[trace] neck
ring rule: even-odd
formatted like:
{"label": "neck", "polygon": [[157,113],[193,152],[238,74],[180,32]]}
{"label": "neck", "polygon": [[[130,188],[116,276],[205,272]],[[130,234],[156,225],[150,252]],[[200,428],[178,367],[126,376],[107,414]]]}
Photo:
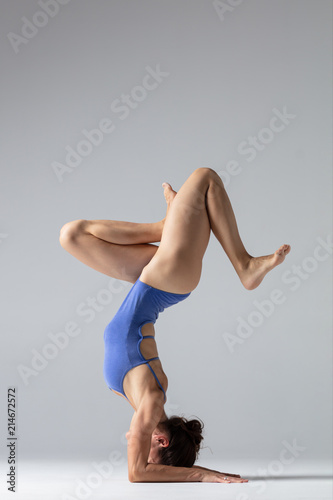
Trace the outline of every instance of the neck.
{"label": "neck", "polygon": [[166,420],[167,420],[168,417],[167,416],[164,410],[163,411],[163,412],[161,416],[159,424],[160,423],[161,423]]}

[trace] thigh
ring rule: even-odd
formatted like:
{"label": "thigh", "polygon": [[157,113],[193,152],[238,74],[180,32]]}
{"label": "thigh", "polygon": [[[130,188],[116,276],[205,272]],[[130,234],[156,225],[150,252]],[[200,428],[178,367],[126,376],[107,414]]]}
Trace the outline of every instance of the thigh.
{"label": "thigh", "polygon": [[[122,245],[110,243],[100,239],[80,229],[73,224],[61,239],[61,245],[72,255],[83,263],[96,270],[108,276],[118,279],[134,283],[140,275],[143,269],[150,261],[158,250],[158,246],[153,244],[144,244]],[[81,221],[75,221],[78,226]]]}
{"label": "thigh", "polygon": [[202,268],[202,260],[209,241],[211,228],[206,206],[206,193],[209,186],[211,175],[210,169],[200,168],[193,172],[179,190],[171,205],[164,227],[158,251],[143,271],[141,280],[152,286],[175,293],[186,293],[193,290],[199,282]]}

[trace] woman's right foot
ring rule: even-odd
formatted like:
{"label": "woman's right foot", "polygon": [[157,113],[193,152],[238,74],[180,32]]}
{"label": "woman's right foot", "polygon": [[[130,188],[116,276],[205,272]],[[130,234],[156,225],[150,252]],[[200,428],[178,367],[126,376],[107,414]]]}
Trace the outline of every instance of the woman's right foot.
{"label": "woman's right foot", "polygon": [[275,253],[270,255],[258,257],[250,257],[248,262],[244,269],[239,272],[239,276],[242,283],[245,288],[249,290],[252,290],[258,287],[267,273],[275,267],[280,264],[284,261],[285,257],[290,251],[291,248],[290,245],[285,244],[280,247]]}

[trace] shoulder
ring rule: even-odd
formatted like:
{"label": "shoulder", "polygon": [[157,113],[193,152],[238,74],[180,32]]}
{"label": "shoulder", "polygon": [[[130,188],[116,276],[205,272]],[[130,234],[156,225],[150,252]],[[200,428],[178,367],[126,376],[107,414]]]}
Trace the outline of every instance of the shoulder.
{"label": "shoulder", "polygon": [[140,401],[133,416],[130,427],[130,435],[138,433],[151,434],[159,423],[164,412],[164,394],[158,387],[154,390],[145,392]]}

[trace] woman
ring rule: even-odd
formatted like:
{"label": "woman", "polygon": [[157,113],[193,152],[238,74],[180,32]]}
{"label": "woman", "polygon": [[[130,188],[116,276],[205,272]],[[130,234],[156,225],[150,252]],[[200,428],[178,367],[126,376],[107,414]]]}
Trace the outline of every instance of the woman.
{"label": "woman", "polygon": [[[274,254],[254,258],[246,250],[240,238],[233,210],[221,179],[215,171],[209,168],[198,168],[189,177],[177,194],[167,182],[163,184],[167,208],[166,218],[156,223],[135,223],[110,220],[75,220],[64,225],[60,234],[60,243],[68,252],[87,265],[107,275],[133,284],[122,305],[104,332],[105,350],[104,375],[109,388],[129,401],[135,411],[126,437],[128,442],[128,477],[131,482],[201,481],[206,482],[246,482],[238,475],[223,473],[194,465],[200,446],[202,426],[198,419],[188,421],[184,418],[176,417],[168,418],[164,411],[168,380],[157,354],[154,325],[159,314],[164,308],[186,299],[199,283],[202,266],[202,260],[208,244],[211,230],[222,246],[245,288],[251,291],[258,286],[269,271],[282,262],[290,250],[290,245],[282,245]],[[161,241],[159,246],[152,244]]]}

